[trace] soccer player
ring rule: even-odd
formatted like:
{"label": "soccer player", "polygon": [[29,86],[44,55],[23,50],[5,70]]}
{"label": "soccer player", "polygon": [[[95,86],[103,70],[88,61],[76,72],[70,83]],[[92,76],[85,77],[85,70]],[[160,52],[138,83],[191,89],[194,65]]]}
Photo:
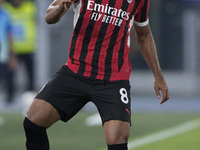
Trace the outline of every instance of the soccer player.
{"label": "soccer player", "polygon": [[27,113],[27,116],[24,121],[24,127],[26,135],[26,145],[28,150],[49,150],[49,144],[46,129],[59,120],[66,122],[76,114],[88,101],[92,101],[96,106],[100,114],[102,120],[106,142],[108,146],[108,150],[128,150],[127,144],[130,130],[131,117],[130,102],[130,91],[129,78],[131,71],[131,67],[128,58],[129,47],[130,43],[129,34],[131,27],[135,29],[137,40],[143,55],[154,75],[155,79],[154,85],[156,94],[160,99],[160,89],[162,93],[161,105],[169,99],[168,88],[164,79],[157,56],[156,48],[148,22],[149,0],[80,0],[76,1],[72,0],[54,0],[47,10],[45,21],[49,24],[57,23],[67,11],[73,3],[74,5],[74,28],[69,49],[68,61],[42,89],[35,98]]}

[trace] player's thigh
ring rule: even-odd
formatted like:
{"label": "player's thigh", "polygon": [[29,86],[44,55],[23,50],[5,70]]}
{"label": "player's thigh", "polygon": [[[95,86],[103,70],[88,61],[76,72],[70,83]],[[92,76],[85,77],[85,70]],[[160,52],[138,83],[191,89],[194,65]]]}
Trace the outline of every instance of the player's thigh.
{"label": "player's thigh", "polygon": [[92,94],[92,100],[98,109],[99,112],[102,120],[103,124],[108,121],[111,120],[117,120],[126,121],[130,123],[131,123],[131,107],[130,86],[129,81],[116,81],[112,82],[109,82],[98,86],[93,90],[95,90]]}
{"label": "player's thigh", "polygon": [[103,128],[104,126],[104,133],[106,140],[107,144],[110,145],[116,144],[127,143],[128,141],[129,136],[130,132],[130,123],[125,121],[115,120],[112,120],[105,122]]}
{"label": "player's thigh", "polygon": [[48,128],[49,127],[54,123],[59,120],[60,120],[60,116],[56,109],[49,103],[43,100],[39,99],[35,99],[31,105],[27,113],[27,118],[34,123],[40,126]]}

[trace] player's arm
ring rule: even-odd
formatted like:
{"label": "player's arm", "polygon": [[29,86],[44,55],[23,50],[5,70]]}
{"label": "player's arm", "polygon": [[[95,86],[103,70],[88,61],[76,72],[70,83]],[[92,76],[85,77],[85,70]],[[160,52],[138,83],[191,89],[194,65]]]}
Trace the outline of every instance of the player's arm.
{"label": "player's arm", "polygon": [[67,11],[74,2],[74,0],[54,0],[52,4],[51,3],[47,10],[47,12],[45,18],[46,22],[49,24],[54,24],[58,22]]}
{"label": "player's arm", "polygon": [[151,30],[149,25],[147,25],[143,27],[137,26],[139,25],[134,24],[135,34],[136,32],[136,38],[142,54],[147,63],[152,71],[154,75],[155,79],[154,84],[154,88],[156,92],[157,97],[160,98],[160,89],[162,93],[162,99],[160,103],[161,104],[167,101],[169,98],[168,88],[161,70],[158,59],[156,47],[153,36],[152,35]]}

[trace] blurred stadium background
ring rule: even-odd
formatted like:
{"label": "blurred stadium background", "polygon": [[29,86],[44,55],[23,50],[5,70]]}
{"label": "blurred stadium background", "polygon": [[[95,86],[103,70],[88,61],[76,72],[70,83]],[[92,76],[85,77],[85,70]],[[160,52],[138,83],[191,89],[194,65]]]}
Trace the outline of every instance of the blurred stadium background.
{"label": "blurred stadium background", "polygon": [[[131,47],[130,58],[132,66],[131,84],[132,86],[132,108],[133,126],[131,130],[131,134],[130,141],[134,140],[136,141],[151,134],[155,134],[164,130],[175,132],[170,129],[176,126],[181,127],[186,121],[191,129],[183,128],[187,132],[170,136],[165,139],[160,135],[161,141],[156,141],[142,145],[134,149],[143,150],[167,149],[178,150],[198,150],[200,146],[200,125],[199,121],[200,109],[200,25],[200,0],[151,0],[150,23],[157,47],[160,63],[170,90],[170,100],[166,104],[160,105],[155,95],[153,84],[154,79],[152,74],[142,57],[134,38]],[[47,25],[44,20],[45,13],[48,6],[53,0],[36,0],[38,12],[37,16],[38,28],[38,40],[37,51],[35,55],[35,69],[36,93],[67,60],[67,53],[73,26],[73,11],[71,8],[58,24],[54,25]],[[48,130],[51,137],[52,149],[61,150],[68,146],[72,150],[103,149],[105,144],[103,137],[103,131],[101,126],[98,121],[98,117],[93,118],[97,118],[95,126],[91,127],[84,123],[86,119],[97,112],[93,104],[89,103],[81,112],[80,114],[67,124],[59,123]],[[20,150],[24,149],[24,135],[22,127],[22,114],[27,104],[22,99],[32,99],[34,92],[23,95],[23,87],[26,81],[23,76],[24,72],[19,70],[16,78],[17,82],[15,102],[11,105],[7,106],[4,101],[4,91],[0,90],[0,150],[9,150],[13,149]],[[153,135],[150,139],[157,139]],[[131,33],[132,37],[135,34]],[[62,128],[66,131],[63,132]]]}

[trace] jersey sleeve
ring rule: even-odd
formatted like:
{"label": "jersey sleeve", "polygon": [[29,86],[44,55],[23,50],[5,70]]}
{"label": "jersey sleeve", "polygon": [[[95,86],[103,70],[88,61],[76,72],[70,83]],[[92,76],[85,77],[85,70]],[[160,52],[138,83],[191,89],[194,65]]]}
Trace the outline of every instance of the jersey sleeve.
{"label": "jersey sleeve", "polygon": [[142,27],[143,26],[144,26],[148,25],[149,21],[149,17],[148,16],[150,4],[150,0],[144,0],[144,1],[141,6],[140,5],[139,12],[135,15],[134,22],[135,24]]}

